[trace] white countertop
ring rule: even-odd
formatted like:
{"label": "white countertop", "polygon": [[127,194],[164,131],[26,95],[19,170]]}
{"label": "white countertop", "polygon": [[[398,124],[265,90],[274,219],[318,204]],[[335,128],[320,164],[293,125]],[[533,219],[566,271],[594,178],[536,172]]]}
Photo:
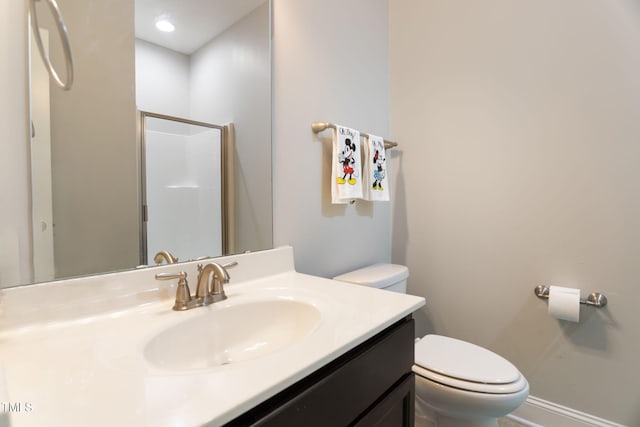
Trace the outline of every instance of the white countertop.
{"label": "white countertop", "polygon": [[[172,312],[173,293],[159,288],[157,300],[108,310],[102,304],[99,312],[74,318],[68,314],[70,304],[37,322],[8,322],[12,327],[0,329],[0,402],[9,402],[13,408],[4,407],[5,416],[9,413],[11,427],[36,426],[170,426],[219,425],[231,420],[301,379],[424,305],[423,298],[356,286],[298,273],[292,269],[292,248],[280,248],[272,251],[224,258],[239,261],[239,266],[230,272],[233,281],[226,287],[228,300],[185,312]],[[161,369],[145,360],[142,349],[152,337],[172,325],[205,313],[247,303],[274,299],[305,302],[317,308],[321,315],[319,322],[311,332],[292,344],[257,358],[205,369],[182,371]],[[157,286],[153,276],[159,269],[135,272],[128,280],[151,276],[150,284]],[[14,303],[21,298],[37,295],[4,295],[0,294],[0,304]],[[269,266],[266,276],[258,271],[265,261]],[[12,312],[3,308],[0,312],[0,321]],[[149,295],[146,290],[135,295]]]}

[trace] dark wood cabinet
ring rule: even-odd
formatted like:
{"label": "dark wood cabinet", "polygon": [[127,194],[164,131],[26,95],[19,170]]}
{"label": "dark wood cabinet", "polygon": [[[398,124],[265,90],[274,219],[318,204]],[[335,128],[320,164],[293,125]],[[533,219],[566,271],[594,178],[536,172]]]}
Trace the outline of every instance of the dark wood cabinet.
{"label": "dark wood cabinet", "polygon": [[317,427],[350,426],[366,427],[371,426],[390,427],[403,426],[412,427],[414,422],[414,401],[415,383],[411,369],[414,359],[414,321],[410,316],[391,326],[352,350],[227,424],[229,427],[242,426],[281,427],[292,426]]}

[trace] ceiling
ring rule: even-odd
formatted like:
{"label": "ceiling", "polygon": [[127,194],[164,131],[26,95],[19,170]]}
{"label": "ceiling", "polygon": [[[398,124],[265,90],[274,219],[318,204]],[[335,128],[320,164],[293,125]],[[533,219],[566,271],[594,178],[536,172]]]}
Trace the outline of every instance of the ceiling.
{"label": "ceiling", "polygon": [[[184,54],[190,55],[227,28],[267,0],[135,0],[135,25],[137,38],[153,43]],[[155,22],[160,18],[167,18],[175,25],[176,31],[169,33],[163,33],[155,28]]]}

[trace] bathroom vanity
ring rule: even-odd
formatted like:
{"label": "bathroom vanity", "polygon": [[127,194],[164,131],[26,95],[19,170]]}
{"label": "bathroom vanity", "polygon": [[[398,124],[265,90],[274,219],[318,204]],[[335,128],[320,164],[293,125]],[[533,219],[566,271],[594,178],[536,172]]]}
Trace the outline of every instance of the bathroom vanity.
{"label": "bathroom vanity", "polygon": [[412,427],[414,423],[414,399],[415,383],[412,371],[414,343],[414,322],[411,317],[407,317],[275,396],[225,425],[238,427],[251,425],[260,426],[368,426],[374,425]]}
{"label": "bathroom vanity", "polygon": [[172,426],[211,425],[369,425],[373,419],[383,425],[411,425],[413,413],[413,321],[410,314],[424,304],[423,298],[377,290],[297,273],[293,265],[293,249],[285,247],[272,250],[215,259],[221,263],[237,260],[238,266],[229,272],[232,280],[226,287],[227,300],[183,312],[171,311],[176,285],[154,280],[155,273],[177,273],[183,269],[194,287],[196,262],[64,281],[0,291],[0,399],[30,410],[7,412],[12,427],[41,426],[106,425]]}

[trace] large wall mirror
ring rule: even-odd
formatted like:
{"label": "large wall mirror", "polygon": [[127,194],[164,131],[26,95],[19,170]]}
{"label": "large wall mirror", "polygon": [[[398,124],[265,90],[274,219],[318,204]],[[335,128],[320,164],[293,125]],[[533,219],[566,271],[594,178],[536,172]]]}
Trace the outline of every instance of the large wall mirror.
{"label": "large wall mirror", "polygon": [[[233,141],[225,155],[234,167],[219,169],[219,155],[203,155],[188,167],[205,169],[203,176],[227,174],[230,194],[217,209],[229,214],[225,227],[233,237],[232,243],[219,253],[209,253],[204,248],[199,256],[213,256],[272,248],[271,129],[271,67],[270,57],[271,4],[264,0],[113,0],[109,2],[58,0],[58,5],[68,30],[74,66],[74,81],[71,90],[61,90],[48,77],[33,42],[30,51],[31,113],[32,123],[31,158],[33,217],[32,227],[34,282],[123,270],[154,264],[153,257],[144,255],[144,160],[142,111],[164,116],[212,125],[221,132],[232,128]],[[38,1],[36,6],[40,33],[53,65],[64,78],[65,63],[63,51],[47,2]],[[179,197],[163,201],[163,206],[190,213],[185,218],[202,217],[206,223],[210,215],[202,209],[212,204],[202,197]],[[165,153],[165,159],[153,172],[160,177],[179,160]],[[181,235],[180,227],[162,231],[188,247],[191,237]],[[155,241],[152,248],[173,251],[172,242]],[[173,31],[163,32],[155,25],[163,19],[172,23]],[[0,287],[18,285],[14,283],[0,283]]]}

